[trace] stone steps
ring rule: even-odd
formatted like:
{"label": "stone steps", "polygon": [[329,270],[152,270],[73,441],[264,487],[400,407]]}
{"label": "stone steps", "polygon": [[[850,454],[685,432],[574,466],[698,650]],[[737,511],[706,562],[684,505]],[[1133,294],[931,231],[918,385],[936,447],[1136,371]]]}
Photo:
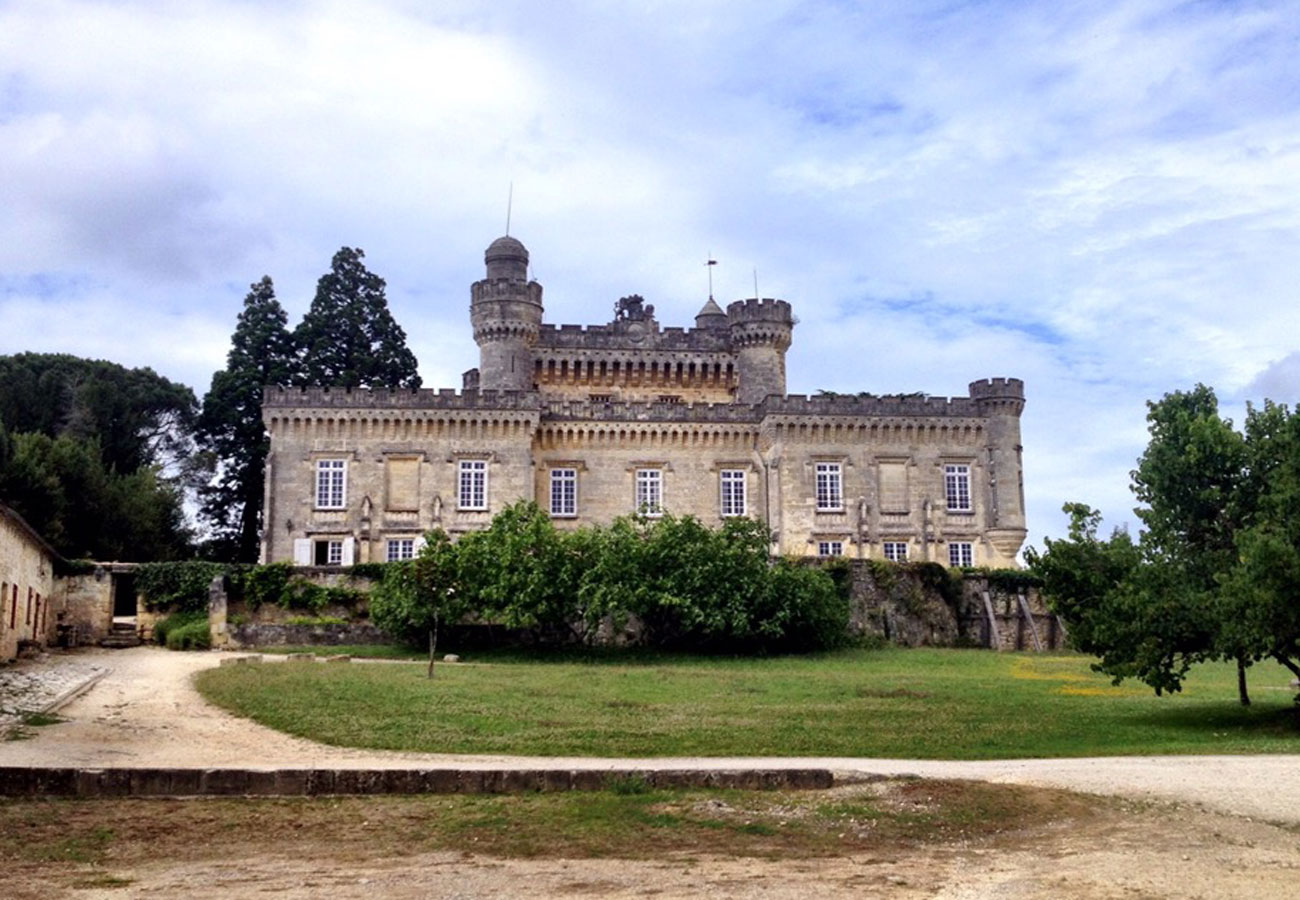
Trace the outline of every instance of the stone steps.
{"label": "stone steps", "polygon": [[112,649],[122,649],[140,646],[142,643],[135,625],[128,623],[118,623],[114,622],[108,635],[99,642],[100,647]]}

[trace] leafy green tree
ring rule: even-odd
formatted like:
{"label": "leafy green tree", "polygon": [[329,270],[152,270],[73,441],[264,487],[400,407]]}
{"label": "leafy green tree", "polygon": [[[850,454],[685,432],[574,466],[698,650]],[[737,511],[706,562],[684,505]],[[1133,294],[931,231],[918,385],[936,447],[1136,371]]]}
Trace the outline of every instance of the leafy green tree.
{"label": "leafy green tree", "polygon": [[1104,543],[1096,539],[1097,514],[1084,505],[1066,504],[1072,523],[1068,541],[1048,541],[1045,554],[1030,554],[1030,563],[1044,579],[1044,591],[1068,625],[1076,647],[1102,657],[1097,667],[1118,679],[1135,676],[1160,692],[1178,690],[1192,665],[1206,659],[1229,659],[1237,662],[1239,695],[1243,705],[1249,704],[1246,674],[1251,663],[1271,657],[1300,674],[1300,618],[1292,575],[1300,574],[1300,422],[1282,406],[1266,403],[1262,410],[1250,409],[1243,433],[1220,416],[1213,390],[1200,385],[1191,391],[1172,393],[1149,405],[1150,442],[1133,474],[1133,492],[1145,505],[1136,511],[1146,528],[1137,544],[1120,532]]}
{"label": "leafy green tree", "polygon": [[315,297],[305,317],[293,334],[301,356],[300,384],[357,387],[417,388],[420,384],[416,359],[407,346],[404,332],[394,320],[387,305],[384,280],[366,269],[363,250],[343,247],[334,255],[330,271],[319,279]]}
{"label": "leafy green tree", "polygon": [[440,623],[458,623],[471,609],[461,588],[459,577],[460,565],[456,547],[444,531],[437,529],[426,533],[423,547],[415,559],[387,565],[382,582],[371,594],[370,614],[376,625],[391,634],[410,640],[427,638],[429,655],[427,673],[429,678],[435,677],[435,660]]}
{"label": "leafy green tree", "polygon": [[1222,576],[1221,641],[1249,659],[1275,659],[1300,679],[1300,412],[1290,412],[1285,405],[1266,402],[1262,409],[1249,408],[1244,429],[1248,458],[1242,495],[1249,508],[1241,514],[1243,525],[1235,536],[1236,555],[1231,568]]}
{"label": "leafy green tree", "polygon": [[174,483],[158,477],[153,466],[124,474],[106,470],[96,440],[81,441],[66,435],[54,438],[38,432],[14,435],[12,459],[0,475],[0,495],[64,556],[138,561],[180,558],[189,554],[189,535],[184,523],[181,494]]}
{"label": "leafy green tree", "polygon": [[272,280],[266,276],[251,286],[233,333],[225,369],[214,373],[210,389],[204,397],[195,435],[199,443],[213,458],[216,470],[212,481],[200,489],[200,514],[210,530],[209,555],[222,560],[253,562],[257,559],[264,493],[264,468],[270,442],[260,414],[264,386],[289,383],[295,375],[296,355],[285,312],[275,296]]}
{"label": "leafy green tree", "polygon": [[599,623],[580,606],[582,575],[589,566],[592,545],[580,538],[559,532],[546,514],[534,503],[521,500],[497,513],[488,529],[463,536],[457,546],[461,589],[465,600],[480,614],[509,628],[530,630],[537,640],[584,639],[589,628]]}

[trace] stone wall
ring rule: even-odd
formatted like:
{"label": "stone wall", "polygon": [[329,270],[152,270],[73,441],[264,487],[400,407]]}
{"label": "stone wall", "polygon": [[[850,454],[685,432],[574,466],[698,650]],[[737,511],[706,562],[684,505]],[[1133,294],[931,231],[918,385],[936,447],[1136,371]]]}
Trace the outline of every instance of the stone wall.
{"label": "stone wall", "polygon": [[988,576],[967,575],[958,582],[943,583],[951,574],[938,566],[885,566],[867,560],[848,562],[851,604],[851,629],[857,636],[874,636],[894,644],[906,646],[966,646],[1005,650],[1049,651],[1066,649],[1066,634],[1061,622],[1049,612],[1037,588],[1007,588],[991,585]]}
{"label": "stone wall", "polygon": [[113,577],[103,566],[97,566],[93,573],[68,575],[59,579],[58,592],[62,606],[60,623],[75,630],[75,643],[79,645],[96,644],[111,632],[113,613]]}
{"label": "stone wall", "polygon": [[53,609],[55,592],[54,569],[56,554],[16,512],[0,503],[0,662],[16,658],[22,642],[33,641],[39,644],[48,644],[55,633],[58,609]]}
{"label": "stone wall", "polygon": [[393,639],[369,623],[357,623],[314,625],[301,625],[258,623],[251,622],[245,624],[229,626],[227,631],[231,648],[308,645],[313,646],[374,645],[391,643]]}

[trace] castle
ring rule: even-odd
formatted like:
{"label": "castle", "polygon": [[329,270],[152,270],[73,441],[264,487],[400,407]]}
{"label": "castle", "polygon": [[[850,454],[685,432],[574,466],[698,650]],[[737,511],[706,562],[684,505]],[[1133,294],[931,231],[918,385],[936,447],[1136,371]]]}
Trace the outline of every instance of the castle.
{"label": "castle", "polygon": [[519,499],[533,499],[561,528],[600,523],[631,513],[689,515],[715,527],[731,516],[752,516],[770,525],[775,553],[932,561],[955,566],[1011,566],[1026,535],[1019,419],[1024,405],[1023,382],[1008,377],[974,381],[966,397],[786,395],[785,358],[795,323],[787,301],[742,299],[722,309],[710,297],[689,329],[660,326],[642,297],[623,297],[610,324],[585,327],[543,324],[542,285],[528,279],[528,250],[514,237],[501,237],[485,251],[486,277],[471,286],[471,320],[481,366],[465,373],[462,391],[269,387],[262,411],[269,434],[262,561],[327,566],[411,558],[425,531],[438,526],[453,535],[487,527],[495,513]]}

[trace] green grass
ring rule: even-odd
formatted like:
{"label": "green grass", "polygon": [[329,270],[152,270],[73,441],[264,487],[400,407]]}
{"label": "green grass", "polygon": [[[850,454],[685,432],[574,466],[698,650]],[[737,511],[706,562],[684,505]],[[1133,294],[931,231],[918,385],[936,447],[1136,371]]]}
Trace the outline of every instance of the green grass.
{"label": "green grass", "polygon": [[312,653],[319,656],[346,655],[356,658],[409,660],[414,661],[427,660],[427,652],[401,645],[283,645],[249,648],[250,652],[278,655],[286,655],[296,653]]}
{"label": "green grass", "polygon": [[198,690],[220,706],[286,732],[340,746],[451,753],[618,756],[848,756],[969,759],[1140,754],[1300,752],[1300,722],[1286,670],[1265,664],[1251,668],[1252,708],[1237,705],[1233,666],[1208,664],[1195,671],[1180,695],[1156,697],[1139,682],[1113,687],[1082,656],[1014,654],[951,650],[884,650],[770,659],[600,658],[593,662],[520,660],[439,667],[437,679],[427,680],[421,666],[323,665],[223,667],[199,673]]}

